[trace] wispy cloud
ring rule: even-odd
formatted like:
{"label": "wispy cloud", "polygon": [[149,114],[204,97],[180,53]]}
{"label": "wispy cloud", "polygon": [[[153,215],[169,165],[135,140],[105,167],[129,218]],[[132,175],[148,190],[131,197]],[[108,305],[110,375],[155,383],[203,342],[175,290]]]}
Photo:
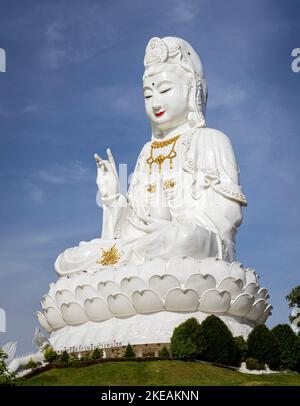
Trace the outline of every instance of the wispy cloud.
{"label": "wispy cloud", "polygon": [[28,114],[34,113],[38,111],[39,111],[40,107],[41,106],[37,103],[30,103],[26,105],[22,110],[23,113]]}
{"label": "wispy cloud", "polygon": [[36,173],[35,177],[40,180],[55,185],[65,184],[75,182],[87,180],[89,172],[89,169],[83,166],[82,162],[78,161],[73,162],[75,163],[68,163],[64,165],[57,165],[48,170],[41,170]]}
{"label": "wispy cloud", "polygon": [[41,189],[41,188],[34,184],[29,183],[28,186],[29,196],[32,200],[34,203],[39,204],[43,203],[44,197],[44,193]]}
{"label": "wispy cloud", "polygon": [[135,86],[131,86],[119,85],[117,84],[112,86],[105,86],[99,87],[87,93],[86,98],[93,111],[98,114],[102,113],[106,115],[108,111],[111,113],[120,112],[118,113],[133,114],[144,114],[144,102],[142,90],[142,87]]}
{"label": "wispy cloud", "polygon": [[246,100],[247,95],[246,91],[239,86],[235,84],[228,85],[218,86],[215,93],[212,98],[209,99],[209,106],[213,108],[221,107],[230,108],[235,107]]}
{"label": "wispy cloud", "polygon": [[53,20],[46,27],[44,34],[45,45],[41,57],[47,67],[51,69],[56,69],[66,63],[79,63],[88,60],[100,51],[109,48],[118,41],[118,27],[105,19],[102,8],[100,4],[95,4],[90,7],[81,6],[77,4],[76,14],[69,8],[63,12],[64,16]]}
{"label": "wispy cloud", "polygon": [[189,22],[194,19],[197,15],[199,10],[199,1],[183,0],[178,0],[176,1],[171,3],[170,8],[170,9],[167,13],[167,15],[170,20],[174,22],[181,23],[185,23]]}

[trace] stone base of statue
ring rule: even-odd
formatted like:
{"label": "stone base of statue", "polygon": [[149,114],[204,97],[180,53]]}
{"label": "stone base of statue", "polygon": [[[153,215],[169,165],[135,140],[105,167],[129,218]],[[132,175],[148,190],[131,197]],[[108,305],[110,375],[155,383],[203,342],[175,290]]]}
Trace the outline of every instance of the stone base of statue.
{"label": "stone base of statue", "polygon": [[189,257],[175,257],[167,261],[158,258],[139,265],[114,265],[101,267],[101,270],[88,270],[60,277],[55,284],[51,284],[49,292],[42,300],[43,312],[38,312],[39,323],[50,333],[50,342],[57,351],[80,346],[106,346],[113,342],[137,344],[164,343],[170,342],[174,328],[190,317],[195,317],[201,322],[210,314],[215,314],[225,322],[234,336],[242,336],[246,338],[256,323],[264,323],[273,308],[267,303],[268,293],[266,289],[259,287],[258,277],[253,269],[244,269],[241,263],[235,262],[229,263],[216,258],[209,258],[199,261]]}

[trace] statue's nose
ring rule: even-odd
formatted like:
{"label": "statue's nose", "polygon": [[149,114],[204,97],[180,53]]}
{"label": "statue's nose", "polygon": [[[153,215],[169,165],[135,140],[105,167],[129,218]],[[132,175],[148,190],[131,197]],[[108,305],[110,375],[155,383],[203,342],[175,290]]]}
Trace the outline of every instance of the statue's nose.
{"label": "statue's nose", "polygon": [[158,103],[154,103],[152,107],[154,112],[157,112],[161,110],[162,109],[162,105]]}

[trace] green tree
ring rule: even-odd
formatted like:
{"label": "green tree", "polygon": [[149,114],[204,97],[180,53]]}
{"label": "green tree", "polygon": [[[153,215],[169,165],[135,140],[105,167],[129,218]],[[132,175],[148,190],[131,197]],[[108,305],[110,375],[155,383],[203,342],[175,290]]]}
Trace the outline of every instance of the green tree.
{"label": "green tree", "polygon": [[102,348],[100,351],[97,347],[96,350],[95,348],[91,356],[92,359],[99,359],[103,357],[103,352]]}
{"label": "green tree", "polygon": [[235,342],[232,334],[224,322],[214,315],[211,315],[202,322],[198,336],[198,350],[199,358],[206,361],[218,363],[226,365],[239,366],[241,362],[241,352]]}
{"label": "green tree", "polygon": [[132,346],[129,344],[128,344],[125,351],[124,356],[126,358],[134,358],[136,356],[134,351],[133,350]]}
{"label": "green tree", "polygon": [[167,348],[165,346],[160,350],[159,355],[159,357],[163,359],[170,359],[170,354]]}
{"label": "green tree", "polygon": [[68,363],[70,359],[69,355],[67,351],[63,351],[62,356],[61,354],[60,360],[65,363]]}
{"label": "green tree", "polygon": [[255,358],[261,363],[268,364],[271,369],[278,369],[280,365],[280,348],[279,343],[276,337],[266,326],[262,324],[258,324],[251,332],[248,337],[248,357]]}
{"label": "green tree", "polygon": [[284,369],[291,369],[291,361],[293,358],[293,350],[294,344],[297,339],[296,335],[288,324],[280,324],[275,326],[271,331],[278,341],[280,353],[280,367]]}
{"label": "green tree", "polygon": [[[289,308],[299,308],[300,310],[300,285],[298,285],[290,291],[288,295],[287,294],[286,299],[288,302]],[[289,318],[290,322],[292,323],[295,319],[298,316],[294,316],[290,315]]]}
{"label": "green tree", "polygon": [[29,369],[33,369],[37,367],[38,365],[31,357],[26,365],[26,368]]}
{"label": "green tree", "polygon": [[290,363],[289,365],[290,369],[299,373],[300,373],[300,337],[297,337],[297,339],[294,344],[291,352]]}
{"label": "green tree", "polygon": [[5,361],[7,357],[7,356],[4,351],[0,348],[0,386],[12,386],[16,385],[18,381],[15,374],[8,371],[7,366]]}
{"label": "green tree", "polygon": [[173,358],[183,360],[192,360],[197,358],[197,339],[200,327],[198,321],[194,318],[190,318],[175,328],[171,340],[171,353]]}
{"label": "green tree", "polygon": [[241,361],[245,361],[247,357],[247,353],[248,349],[247,341],[241,336],[236,336],[238,337],[234,337],[234,341],[239,350],[241,357]]}
{"label": "green tree", "polygon": [[44,359],[45,361],[50,363],[54,361],[58,358],[58,354],[55,352],[51,346],[48,346],[45,351],[44,354]]}

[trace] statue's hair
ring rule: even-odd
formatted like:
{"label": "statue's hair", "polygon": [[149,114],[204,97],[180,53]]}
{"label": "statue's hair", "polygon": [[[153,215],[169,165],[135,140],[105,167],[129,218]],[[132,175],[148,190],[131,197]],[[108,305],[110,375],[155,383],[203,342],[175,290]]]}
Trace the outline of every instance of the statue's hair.
{"label": "statue's hair", "polygon": [[193,102],[188,115],[188,121],[191,127],[206,127],[205,116],[208,93],[206,78],[200,58],[190,44],[184,40],[176,37],[165,37],[162,39],[154,37],[149,42],[146,48],[144,62],[145,70],[143,78],[144,79],[148,76],[152,66],[157,66],[167,64],[172,64],[178,66],[184,70],[192,80],[192,86],[191,91],[193,92],[192,97]]}

